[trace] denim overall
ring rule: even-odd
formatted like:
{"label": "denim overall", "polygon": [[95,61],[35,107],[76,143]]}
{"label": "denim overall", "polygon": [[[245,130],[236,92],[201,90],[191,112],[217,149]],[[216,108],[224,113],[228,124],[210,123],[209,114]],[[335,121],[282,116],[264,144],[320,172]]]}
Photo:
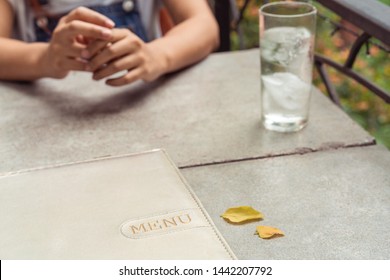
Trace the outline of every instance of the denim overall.
{"label": "denim overall", "polygon": [[[136,0],[133,0],[134,8],[130,11],[126,11],[122,2],[120,2],[106,6],[97,6],[87,7],[97,12],[106,16],[115,22],[115,28],[127,28],[129,29],[144,41],[146,42],[148,41],[144,27],[142,23],[137,4]],[[38,26],[36,21],[34,21],[34,25],[36,37],[36,41],[41,42],[47,42],[51,39],[51,34]],[[55,28],[59,21],[60,17],[47,17],[47,28],[51,33]],[[43,6],[47,4],[47,0],[39,0],[40,4]]]}

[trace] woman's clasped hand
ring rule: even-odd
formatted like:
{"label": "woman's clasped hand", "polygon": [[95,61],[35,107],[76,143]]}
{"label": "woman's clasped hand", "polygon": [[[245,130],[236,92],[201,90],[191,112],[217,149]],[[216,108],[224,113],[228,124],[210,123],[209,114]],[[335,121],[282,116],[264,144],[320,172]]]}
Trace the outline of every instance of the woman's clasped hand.
{"label": "woman's clasped hand", "polygon": [[[152,81],[163,75],[183,68],[200,61],[217,48],[219,44],[218,25],[206,0],[189,1],[175,0],[149,0],[137,1],[137,9],[131,12],[123,12],[120,1],[109,0],[106,4],[93,0],[95,6],[71,8],[72,3],[86,3],[87,1],[77,0],[58,2],[49,0],[44,8],[62,7],[70,10],[61,10],[63,16],[47,16],[47,20],[57,20],[50,30],[45,25],[41,28],[35,7],[27,4],[35,1],[0,0],[0,80],[31,81],[46,77],[59,79],[64,78],[72,71],[90,72],[92,80],[103,80],[110,86],[122,86],[138,80]],[[170,28],[163,32],[163,27],[159,32],[159,13],[165,9],[171,21]],[[25,16],[26,11],[29,16]]]}

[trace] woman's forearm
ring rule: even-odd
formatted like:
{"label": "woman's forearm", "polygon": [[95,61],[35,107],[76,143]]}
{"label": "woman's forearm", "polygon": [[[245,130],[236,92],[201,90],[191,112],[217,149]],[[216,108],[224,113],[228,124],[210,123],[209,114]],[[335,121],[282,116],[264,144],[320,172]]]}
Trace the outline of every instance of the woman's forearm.
{"label": "woman's forearm", "polygon": [[48,45],[47,43],[27,43],[16,40],[5,38],[0,38],[0,80],[29,81],[35,80],[44,77],[49,76],[42,61]]}
{"label": "woman's forearm", "polygon": [[188,20],[184,21],[171,30],[163,37],[147,44],[158,53],[164,61],[163,63],[166,67],[163,72],[166,73],[174,71],[197,62],[205,57],[219,46],[219,38],[218,27],[215,21],[207,15],[198,15]]}

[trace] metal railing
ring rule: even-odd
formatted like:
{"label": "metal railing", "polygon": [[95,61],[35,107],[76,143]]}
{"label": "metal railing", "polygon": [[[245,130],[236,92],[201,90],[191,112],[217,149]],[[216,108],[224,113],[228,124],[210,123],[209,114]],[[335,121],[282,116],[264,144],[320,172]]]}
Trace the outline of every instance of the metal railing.
{"label": "metal railing", "polygon": [[349,51],[348,57],[343,64],[338,63],[329,58],[319,54],[315,54],[315,65],[326,87],[328,93],[332,101],[341,107],[338,95],[333,85],[330,80],[325,66],[329,66],[333,68],[356,81],[381,98],[387,103],[390,103],[390,94],[384,89],[375,84],[354,70],[353,67],[358,54],[362,48],[370,42],[371,38],[376,38],[382,42],[378,45],[383,51],[390,52],[388,46],[390,43],[390,8],[376,0],[316,0],[323,6],[331,10],[345,20],[362,30],[362,34],[358,34],[335,22],[327,20],[334,25],[335,30],[333,33],[343,29],[357,37]]}

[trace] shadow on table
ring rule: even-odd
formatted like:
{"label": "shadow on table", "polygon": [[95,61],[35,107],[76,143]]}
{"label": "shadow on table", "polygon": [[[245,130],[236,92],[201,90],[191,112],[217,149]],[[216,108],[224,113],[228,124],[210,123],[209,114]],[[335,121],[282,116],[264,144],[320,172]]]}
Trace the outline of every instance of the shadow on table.
{"label": "shadow on table", "polygon": [[73,77],[65,80],[44,79],[34,82],[25,82],[17,83],[9,82],[4,83],[17,94],[21,94],[45,104],[50,110],[54,110],[63,116],[72,118],[91,117],[108,114],[115,114],[133,108],[143,102],[153,93],[157,93],[155,89],[165,83],[165,77],[151,83],[137,82],[128,86],[118,87],[110,87],[102,83],[82,80],[78,80]]}

